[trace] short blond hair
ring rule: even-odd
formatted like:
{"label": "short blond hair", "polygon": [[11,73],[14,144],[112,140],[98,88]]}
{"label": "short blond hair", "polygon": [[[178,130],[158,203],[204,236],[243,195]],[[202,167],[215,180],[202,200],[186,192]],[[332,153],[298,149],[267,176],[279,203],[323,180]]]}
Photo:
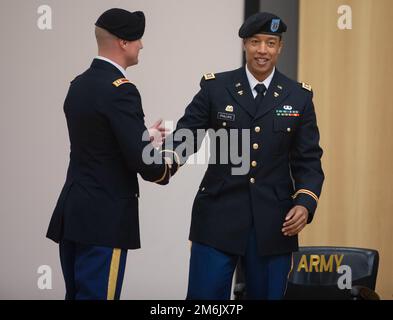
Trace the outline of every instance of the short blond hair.
{"label": "short blond hair", "polygon": [[112,46],[113,42],[118,39],[117,37],[106,30],[102,28],[96,26],[95,29],[95,35],[97,42],[98,47],[101,48],[107,48],[111,46]]}

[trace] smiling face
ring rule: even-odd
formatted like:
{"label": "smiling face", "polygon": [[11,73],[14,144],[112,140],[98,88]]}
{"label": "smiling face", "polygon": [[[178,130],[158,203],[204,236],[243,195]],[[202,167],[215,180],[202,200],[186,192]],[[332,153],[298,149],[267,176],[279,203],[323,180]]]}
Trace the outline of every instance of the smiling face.
{"label": "smiling face", "polygon": [[251,37],[244,40],[244,48],[246,56],[246,60],[248,69],[254,76],[257,80],[262,81],[266,79],[269,76],[276,64],[283,45],[282,41],[279,36],[272,35],[266,34],[256,34]]}

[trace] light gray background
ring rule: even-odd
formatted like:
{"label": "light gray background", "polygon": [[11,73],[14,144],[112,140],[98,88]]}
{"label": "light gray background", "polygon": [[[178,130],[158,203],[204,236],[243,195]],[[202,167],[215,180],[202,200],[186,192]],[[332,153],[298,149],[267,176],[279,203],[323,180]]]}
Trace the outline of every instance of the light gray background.
{"label": "light gray background", "polygon": [[[241,41],[236,34],[243,20],[244,0],[164,0],[115,1],[103,0],[50,0],[44,1],[0,0],[1,60],[0,91],[0,137],[1,141],[0,212],[0,299],[64,299],[64,287],[56,244],[45,238],[48,222],[65,178],[68,161],[69,143],[62,106],[70,81],[88,67],[96,53],[93,25],[98,16],[109,7],[121,7],[132,11],[143,10],[147,18],[147,26],[139,65],[128,70],[128,77],[140,90],[146,115],[146,123],[150,124],[159,117],[176,121],[199,88],[199,81],[203,73],[223,71],[240,67],[242,54]],[[129,251],[122,295],[122,299],[184,299],[186,293],[189,253],[188,235],[192,202],[206,166],[195,165],[184,168],[175,177],[169,186],[163,187],[141,181],[140,215],[142,250]],[[48,4],[53,10],[53,31],[40,31],[37,26],[37,7]],[[39,290],[37,286],[37,268],[44,264],[53,267],[53,290]]]}
{"label": "light gray background", "polygon": [[280,57],[278,65],[279,70],[292,79],[297,79],[298,67],[298,36],[299,14],[299,0],[260,0],[260,11],[271,12],[277,15],[284,20],[288,28],[286,33],[283,36],[284,44],[284,48]]}

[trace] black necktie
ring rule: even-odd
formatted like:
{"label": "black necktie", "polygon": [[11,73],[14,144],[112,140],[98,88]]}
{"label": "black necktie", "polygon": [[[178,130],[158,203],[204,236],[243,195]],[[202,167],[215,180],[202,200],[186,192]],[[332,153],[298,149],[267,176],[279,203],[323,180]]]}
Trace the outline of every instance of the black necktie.
{"label": "black necktie", "polygon": [[264,97],[265,93],[267,90],[264,84],[257,84],[254,88],[257,93],[257,96],[255,98],[256,106],[259,107]]}

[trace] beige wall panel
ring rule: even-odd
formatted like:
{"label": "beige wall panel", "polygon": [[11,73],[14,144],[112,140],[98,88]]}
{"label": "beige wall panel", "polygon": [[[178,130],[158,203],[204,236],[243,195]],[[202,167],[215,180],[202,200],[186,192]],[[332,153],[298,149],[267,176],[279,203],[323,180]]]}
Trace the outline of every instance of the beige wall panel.
{"label": "beige wall panel", "polygon": [[326,180],[315,220],[303,233],[301,239],[301,245],[330,245],[364,247],[377,249],[380,254],[380,266],[376,291],[385,299],[393,299],[393,190],[392,186],[393,176],[392,170],[393,158],[393,105],[391,96],[393,73],[392,53],[393,49],[392,33],[393,29],[393,0],[348,0],[344,3],[352,7],[352,30],[340,30],[336,24],[339,18],[338,9],[344,2],[333,0],[301,0],[300,14],[299,81],[309,82],[313,86],[314,96],[321,136],[321,144],[324,149],[323,165],[326,176]]}

